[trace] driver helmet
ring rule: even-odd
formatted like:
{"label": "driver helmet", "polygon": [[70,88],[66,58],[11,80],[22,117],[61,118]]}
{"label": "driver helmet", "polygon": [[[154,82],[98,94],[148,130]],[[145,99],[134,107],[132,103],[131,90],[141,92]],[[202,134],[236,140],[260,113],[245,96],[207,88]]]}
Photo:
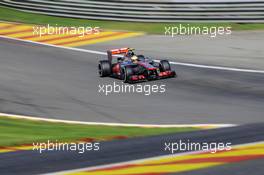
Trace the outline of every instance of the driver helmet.
{"label": "driver helmet", "polygon": [[135,55],[133,51],[133,49],[129,49],[126,54],[126,56],[131,57]]}
{"label": "driver helmet", "polygon": [[134,62],[138,61],[138,57],[134,55],[134,56],[131,57],[132,62]]}

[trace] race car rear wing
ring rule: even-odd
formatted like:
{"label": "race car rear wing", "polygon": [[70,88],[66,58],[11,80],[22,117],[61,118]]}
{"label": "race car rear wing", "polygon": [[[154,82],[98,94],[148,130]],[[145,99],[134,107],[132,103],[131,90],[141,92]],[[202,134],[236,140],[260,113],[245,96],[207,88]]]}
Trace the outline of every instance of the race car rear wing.
{"label": "race car rear wing", "polygon": [[112,55],[121,54],[127,53],[129,50],[129,48],[119,48],[121,49],[116,49],[110,50]]}
{"label": "race car rear wing", "polygon": [[107,51],[108,59],[112,64],[112,59],[113,55],[124,54],[125,54],[130,50],[132,49],[130,48],[122,48],[118,49],[114,49],[110,50]]}

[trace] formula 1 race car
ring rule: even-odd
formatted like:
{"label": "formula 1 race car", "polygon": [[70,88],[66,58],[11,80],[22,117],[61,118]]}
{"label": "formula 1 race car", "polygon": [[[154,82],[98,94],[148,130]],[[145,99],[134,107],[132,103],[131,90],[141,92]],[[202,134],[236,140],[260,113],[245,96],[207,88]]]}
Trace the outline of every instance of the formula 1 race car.
{"label": "formula 1 race car", "polygon": [[128,48],[119,48],[121,49],[107,50],[108,60],[100,60],[98,67],[99,74],[102,78],[108,76],[117,78],[122,80],[126,83],[130,83],[144,81],[155,80],[163,78],[176,77],[175,71],[171,70],[170,64],[168,60],[162,60],[158,62],[153,61],[153,60],[142,55],[137,55],[134,53],[134,49]]}

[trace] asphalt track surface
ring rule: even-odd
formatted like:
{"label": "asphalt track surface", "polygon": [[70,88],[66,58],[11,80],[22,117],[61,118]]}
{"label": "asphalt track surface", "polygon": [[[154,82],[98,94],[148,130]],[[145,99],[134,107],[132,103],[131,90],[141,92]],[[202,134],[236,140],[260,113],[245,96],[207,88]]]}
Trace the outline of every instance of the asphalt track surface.
{"label": "asphalt track surface", "polygon": [[[144,83],[140,85],[166,85],[166,92],[153,94],[147,96],[142,93],[113,93],[107,96],[98,92],[99,88],[98,85],[104,85],[116,83],[121,84],[121,81],[110,78],[99,78],[97,72],[97,64],[99,59],[103,59],[105,56],[40,45],[0,38],[0,45],[0,111],[4,113],[20,114],[61,119],[97,122],[140,123],[155,124],[172,124],[225,123],[240,124],[258,122],[263,122],[264,104],[264,74],[228,71],[181,66],[172,66],[176,70],[179,76],[175,79],[169,79]],[[148,55],[147,51],[143,54]]]}
{"label": "asphalt track surface", "polygon": [[[99,165],[103,165],[113,163],[152,157],[171,154],[167,151],[164,151],[165,145],[164,147],[165,142],[177,142],[181,139],[183,143],[188,141],[197,143],[208,142],[208,143],[215,142],[219,143],[220,142],[225,143],[230,142],[234,145],[254,142],[263,141],[264,139],[264,123],[260,124],[250,124],[242,126],[199,131],[186,133],[170,134],[159,136],[155,136],[129,139],[105,142],[100,142],[100,151],[87,152],[80,154],[76,152],[62,151],[46,151],[41,154],[37,151],[22,151],[0,154],[0,174],[4,174],[8,175],[15,174],[36,174],[53,172],[83,168]],[[211,174],[218,174],[224,171],[223,175],[236,170],[243,173],[244,168],[248,167],[250,168],[255,167],[263,162],[263,158],[256,161],[249,161],[243,162],[243,168],[239,167],[240,163],[238,164],[215,167],[212,169],[199,170],[198,173],[194,170],[192,174],[205,174],[204,172]],[[249,174],[259,174],[259,171],[263,173],[263,166],[259,166],[257,170]]]}
{"label": "asphalt track surface", "polygon": [[204,35],[182,35],[173,37],[162,35],[147,35],[139,37],[135,37],[101,43],[85,46],[80,46],[83,48],[93,50],[105,50],[109,48],[131,47],[135,48],[137,52],[147,53],[147,55],[158,59],[161,58],[168,58],[174,61],[185,62],[208,65],[213,65],[231,67],[264,70],[264,60],[263,62],[264,54],[263,46],[264,40],[264,31],[237,31],[229,35],[219,36],[219,35],[214,38]]}
{"label": "asphalt track surface", "polygon": [[[99,79],[97,73],[97,61],[105,57],[101,55],[91,54],[69,50],[33,44],[0,38],[0,112],[62,119],[101,122],[142,123],[164,124],[211,123],[228,123],[239,124],[263,122],[264,104],[264,74],[238,72],[177,66],[173,66],[177,71],[179,78],[150,82],[145,84],[166,84],[166,93],[147,96],[140,94],[111,94],[107,96],[98,93],[98,85],[111,84],[115,81],[120,84],[120,81],[109,78]],[[170,135],[106,142],[101,143],[101,152],[89,152],[82,155],[76,153],[62,152],[49,152],[42,154],[32,151],[25,151],[0,154],[0,174],[35,174],[86,167],[164,155],[162,142],[171,140],[188,139],[194,141],[206,142],[214,141],[231,142],[235,144],[263,141],[264,124],[252,124],[234,128],[220,129],[184,134]],[[263,169],[263,159],[232,164],[191,172],[187,172],[182,174],[235,174],[256,170],[250,174],[259,174]],[[110,44],[100,47],[96,44],[94,50],[104,51]],[[145,55],[154,55],[147,49],[140,48]],[[258,59],[262,56],[262,52],[257,52],[251,56]],[[257,62],[253,68],[259,69],[263,66]],[[122,41],[118,44],[123,45]],[[243,171],[240,170],[243,165]]]}

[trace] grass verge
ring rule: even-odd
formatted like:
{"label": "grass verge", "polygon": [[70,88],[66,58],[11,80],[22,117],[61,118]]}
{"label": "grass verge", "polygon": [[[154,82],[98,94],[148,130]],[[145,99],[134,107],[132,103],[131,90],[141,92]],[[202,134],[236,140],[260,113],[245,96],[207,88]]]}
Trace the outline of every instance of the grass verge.
{"label": "grass verge", "polygon": [[100,139],[110,138],[115,136],[136,137],[144,136],[157,135],[168,133],[172,133],[192,131],[198,130],[198,128],[187,127],[185,128],[153,128],[131,127],[122,127],[102,126],[98,126],[75,124],[56,123],[50,122],[38,121],[19,119],[4,117],[0,117],[0,146],[11,146],[25,144],[31,144],[34,142],[47,142],[47,140],[69,141],[73,141],[85,138],[89,138]]}
{"label": "grass verge", "polygon": [[[151,34],[164,34],[165,30],[164,29],[165,26],[174,26],[180,23],[154,23],[132,22],[122,22],[114,21],[94,20],[78,19],[59,17],[50,16],[18,11],[7,7],[0,6],[0,20],[26,23],[33,24],[41,24],[46,25],[46,24],[62,26],[91,26],[93,27],[97,26],[103,29],[117,30],[136,31],[143,32]],[[222,26],[224,27],[231,26],[233,30],[257,30],[264,29],[264,24],[248,24],[226,23],[190,23],[191,26],[201,26],[199,27],[205,26],[209,27],[212,26]]]}

